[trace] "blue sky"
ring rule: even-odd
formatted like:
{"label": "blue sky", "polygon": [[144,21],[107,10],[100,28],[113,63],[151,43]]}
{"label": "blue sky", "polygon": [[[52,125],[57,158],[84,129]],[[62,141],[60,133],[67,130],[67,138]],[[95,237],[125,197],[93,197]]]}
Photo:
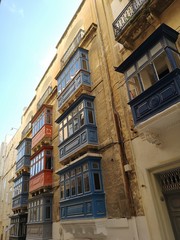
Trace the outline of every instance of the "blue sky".
{"label": "blue sky", "polygon": [[53,57],[56,51],[55,47],[81,2],[81,0],[1,0],[0,9],[0,89],[1,93],[0,102],[0,143],[5,139],[6,134],[13,134],[16,130],[10,130],[13,128],[19,128],[24,107],[27,107],[34,96],[36,87]]}

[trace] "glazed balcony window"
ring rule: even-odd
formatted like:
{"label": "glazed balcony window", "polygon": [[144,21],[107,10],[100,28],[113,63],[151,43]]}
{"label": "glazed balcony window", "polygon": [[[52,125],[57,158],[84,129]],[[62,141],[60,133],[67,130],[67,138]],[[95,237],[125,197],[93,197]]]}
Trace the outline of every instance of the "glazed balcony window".
{"label": "glazed balcony window", "polygon": [[170,46],[163,47],[163,43],[159,42],[144,55],[125,72],[126,79],[127,83],[128,92],[130,100],[131,100],[136,97],[147,89],[153,85],[158,81],[164,77],[175,69],[180,67],[180,55],[174,45],[174,48],[168,47]]}
{"label": "glazed balcony window", "polygon": [[17,149],[18,153],[17,152],[16,167],[16,171],[17,171],[25,167],[28,167],[29,169],[30,163],[31,147],[31,139],[26,138],[21,142],[20,143],[16,149]]}
{"label": "glazed balcony window", "polygon": [[77,150],[81,151],[84,148],[96,147],[98,142],[97,139],[97,130],[95,118],[94,105],[93,101],[94,97],[88,95],[82,94],[77,100],[74,104],[72,104],[70,108],[61,115],[56,121],[59,125],[59,150],[60,160],[62,161],[72,154],[76,154]]}
{"label": "glazed balcony window", "polygon": [[78,90],[81,86],[86,86],[90,87],[90,72],[88,58],[88,51],[84,49],[80,48],[78,48],[74,54],[64,68],[59,74],[57,77],[58,85],[58,108],[60,109],[65,102],[72,96],[74,92]]}
{"label": "glazed balcony window", "polygon": [[32,159],[31,158],[30,169],[30,177],[32,177],[36,175],[42,171],[45,170],[51,170],[52,168],[52,150],[47,149],[49,150],[44,150],[39,153]]}
{"label": "glazed balcony window", "polygon": [[27,193],[29,188],[29,176],[21,176],[21,177],[15,180],[14,183],[14,188],[13,197],[15,197],[20,194],[25,193]]}
{"label": "glazed balcony window", "polygon": [[36,135],[36,134],[43,126],[47,124],[50,125],[52,124],[52,114],[51,109],[45,108],[43,112],[39,115],[35,122],[33,122],[32,127],[32,137]]}
{"label": "glazed balcony window", "polygon": [[179,102],[180,94],[179,80],[180,74],[180,55],[176,46],[176,42],[179,33],[165,24],[161,24],[149,37],[123,62],[115,70],[119,72],[124,73],[126,80],[129,98],[130,100],[129,104],[131,107],[134,120],[135,124],[148,119],[150,117],[163,111],[164,111],[170,107],[175,107],[176,103]]}
{"label": "glazed balcony window", "polygon": [[[101,171],[100,158],[89,157],[84,159],[79,162],[73,163],[69,166],[64,169],[60,170],[58,174],[60,175],[60,199],[61,219],[75,218],[82,217],[105,217],[105,209],[104,194],[102,178]],[[95,207],[99,204],[100,213],[99,210]]]}
{"label": "glazed balcony window", "polygon": [[45,196],[47,197],[40,198],[40,197],[33,200],[29,200],[28,207],[28,223],[46,222],[48,222],[52,221],[52,197],[51,197]]}

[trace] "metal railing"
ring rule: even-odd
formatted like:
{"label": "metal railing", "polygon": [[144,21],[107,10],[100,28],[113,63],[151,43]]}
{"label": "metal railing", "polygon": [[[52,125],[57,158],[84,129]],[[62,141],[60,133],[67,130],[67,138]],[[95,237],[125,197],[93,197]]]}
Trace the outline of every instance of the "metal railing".
{"label": "metal railing", "polygon": [[112,25],[113,25],[113,27],[115,38],[119,36],[119,35],[126,26],[132,19],[141,9],[149,0],[131,0],[122,11],[118,17],[115,20]]}

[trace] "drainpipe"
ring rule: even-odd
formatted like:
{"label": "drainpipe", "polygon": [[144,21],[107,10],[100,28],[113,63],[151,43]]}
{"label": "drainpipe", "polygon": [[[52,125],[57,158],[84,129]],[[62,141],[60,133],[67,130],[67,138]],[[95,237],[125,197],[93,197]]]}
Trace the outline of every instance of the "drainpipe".
{"label": "drainpipe", "polygon": [[[107,55],[106,55],[104,43],[102,35],[102,31],[100,22],[99,18],[100,19],[97,6],[97,1],[91,1],[95,3],[94,4],[97,20],[97,24],[99,27],[99,31],[100,35],[99,37],[101,44],[101,50],[102,56],[104,60],[104,66],[106,69],[106,77],[108,81],[109,86],[111,95],[111,99],[116,128],[118,137],[118,141],[121,154],[122,168],[125,186],[125,190],[126,198],[127,198],[130,209],[130,210],[125,217],[129,218],[134,215],[135,217],[135,212],[133,198],[130,184],[129,173],[127,172],[125,172],[124,167],[125,165],[129,164],[127,158],[125,148],[123,135],[122,126],[121,120],[115,106],[113,92],[112,86],[111,85],[110,74],[108,66]],[[103,0],[102,0],[103,9],[105,16],[106,14],[106,13]],[[108,27],[108,22],[107,25]]]}

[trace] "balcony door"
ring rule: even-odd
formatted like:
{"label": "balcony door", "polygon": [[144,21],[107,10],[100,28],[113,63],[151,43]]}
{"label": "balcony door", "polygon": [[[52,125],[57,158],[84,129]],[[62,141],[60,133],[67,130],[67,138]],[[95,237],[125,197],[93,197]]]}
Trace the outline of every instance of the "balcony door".
{"label": "balcony door", "polygon": [[166,204],[168,211],[172,227],[174,234],[175,239],[178,240],[180,239],[180,167],[179,169],[175,169],[161,174],[159,175],[161,180],[162,193],[163,193]]}

